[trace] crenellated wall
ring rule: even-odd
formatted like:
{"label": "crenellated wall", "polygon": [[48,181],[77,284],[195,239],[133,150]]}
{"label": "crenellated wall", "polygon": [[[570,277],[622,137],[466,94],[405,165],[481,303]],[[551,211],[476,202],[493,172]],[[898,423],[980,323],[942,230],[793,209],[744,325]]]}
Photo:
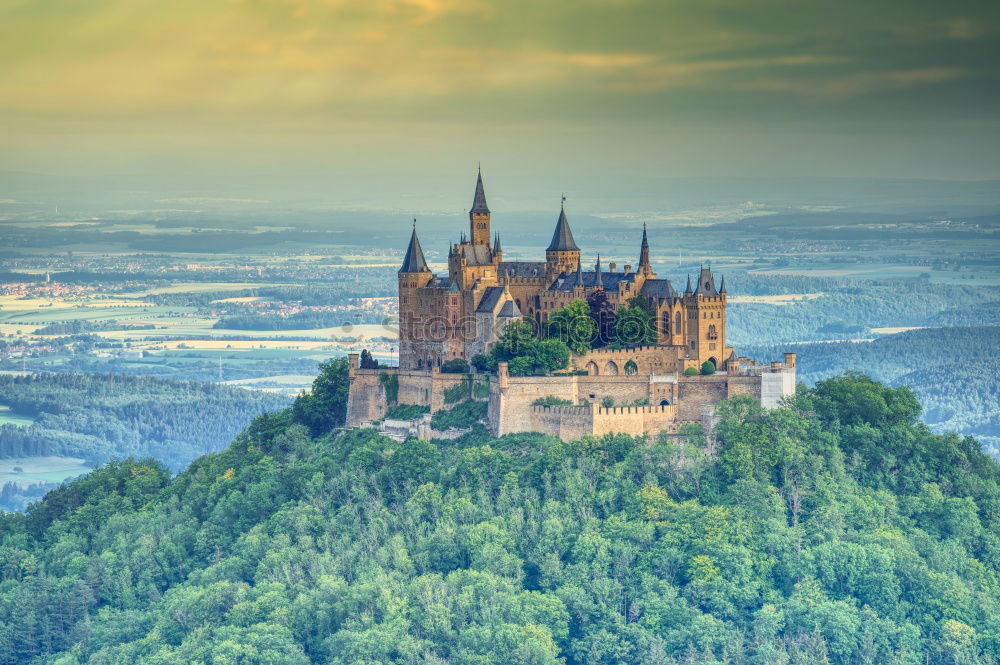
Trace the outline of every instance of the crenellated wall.
{"label": "crenellated wall", "polygon": [[[634,435],[664,431],[674,432],[685,423],[702,423],[720,401],[741,394],[750,395],[769,408],[777,406],[780,398],[795,391],[795,368],[793,356],[784,363],[774,363],[768,366],[733,366],[732,372],[707,376],[661,375],[585,375],[526,377],[509,376],[505,362],[501,363],[498,374],[489,378],[488,420],[491,433],[496,436],[515,432],[538,431],[568,440],[587,434],[600,435],[618,432]],[[400,383],[397,403],[429,406],[432,412],[444,408],[444,393],[450,387],[467,383],[468,377],[462,374],[442,374],[437,371],[402,371],[394,369],[358,369],[353,355],[347,425],[355,426],[382,418],[386,412],[386,397],[380,374],[396,375]],[[546,398],[563,400],[572,404],[563,406],[537,406],[535,402]],[[644,406],[601,406],[608,397],[616,403],[645,402]]]}

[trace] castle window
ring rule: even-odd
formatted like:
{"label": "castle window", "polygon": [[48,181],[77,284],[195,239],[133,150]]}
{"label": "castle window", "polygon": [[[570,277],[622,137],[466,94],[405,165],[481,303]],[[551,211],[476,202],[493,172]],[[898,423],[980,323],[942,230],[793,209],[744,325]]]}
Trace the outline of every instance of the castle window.
{"label": "castle window", "polygon": [[662,318],[662,332],[665,336],[670,334],[670,312],[664,312]]}
{"label": "castle window", "polygon": [[708,329],[707,338],[711,340],[718,339],[718,333],[717,328],[715,324],[711,324]]}
{"label": "castle window", "polygon": [[681,329],[681,315],[679,310],[675,314],[675,331],[674,329],[675,334],[679,333]]}

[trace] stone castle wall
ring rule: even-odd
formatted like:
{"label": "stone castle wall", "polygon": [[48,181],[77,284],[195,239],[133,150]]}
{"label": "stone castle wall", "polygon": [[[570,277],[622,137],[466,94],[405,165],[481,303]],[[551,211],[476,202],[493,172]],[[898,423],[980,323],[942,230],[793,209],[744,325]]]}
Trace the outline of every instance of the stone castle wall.
{"label": "stone castle wall", "polygon": [[[708,376],[658,375],[584,375],[525,377],[510,377],[503,363],[497,375],[489,378],[488,417],[489,429],[494,436],[531,431],[546,433],[568,440],[587,434],[600,435],[617,432],[638,435],[662,431],[673,432],[686,423],[701,423],[720,401],[738,395],[750,395],[769,408],[777,406],[780,398],[793,392],[795,384],[794,355],[785,362],[744,372],[735,364],[729,373]],[[380,375],[397,375],[399,383],[397,403],[427,406],[433,412],[445,407],[445,391],[453,386],[467,384],[468,376],[461,374],[443,374],[436,370],[357,369],[355,355],[351,371],[351,387],[348,405],[348,427],[384,418],[387,409],[385,389]],[[549,397],[571,402],[571,406],[536,406],[535,401]],[[601,403],[609,397],[619,404],[646,400],[648,405],[604,407]]]}
{"label": "stone castle wall", "polygon": [[361,369],[357,367],[357,355],[349,354],[350,371],[350,386],[347,413],[347,427],[354,427],[366,422],[371,422],[383,418],[389,406],[381,375],[397,376],[398,380],[397,404],[411,404],[429,407],[432,413],[443,408],[445,404],[445,392],[448,388],[468,382],[467,376],[463,374],[448,374],[437,371],[402,370],[395,368]]}

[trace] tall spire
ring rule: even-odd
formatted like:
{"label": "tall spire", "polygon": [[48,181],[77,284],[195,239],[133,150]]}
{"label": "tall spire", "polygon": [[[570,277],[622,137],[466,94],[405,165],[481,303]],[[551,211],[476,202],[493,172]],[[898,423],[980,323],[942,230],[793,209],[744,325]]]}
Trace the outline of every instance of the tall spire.
{"label": "tall spire", "polygon": [[578,260],[577,264],[576,279],[574,286],[577,286],[583,288],[585,285],[582,268],[582,261]]}
{"label": "tall spire", "polygon": [[499,234],[496,234],[495,239],[494,246],[494,250],[493,248],[494,253],[501,253],[502,251],[500,238]]}
{"label": "tall spire", "polygon": [[691,284],[691,279],[689,274],[687,277],[687,285],[685,290],[685,294],[690,294],[692,293]]}
{"label": "tall spire", "polygon": [[415,228],[416,220],[414,217],[413,228],[408,248],[401,267],[398,272],[401,273],[413,273],[429,271],[422,250]]}
{"label": "tall spire", "polygon": [[603,287],[602,275],[601,270],[600,256],[598,253],[595,269],[595,280],[594,287]]}
{"label": "tall spire", "polygon": [[477,179],[473,203],[469,214],[490,214],[490,211],[487,205],[482,177],[480,168],[477,174]]}
{"label": "tall spire", "polygon": [[579,251],[579,247],[576,244],[567,219],[564,208],[565,196],[563,196],[560,213],[552,239],[546,251]]}
{"label": "tall spire", "polygon": [[724,276],[721,276],[721,281],[719,291],[720,294],[725,294],[726,292],[725,280]]}
{"label": "tall spire", "polygon": [[646,225],[644,222],[640,251],[639,264],[639,268],[647,268],[650,266],[649,255],[649,247],[647,235]]}

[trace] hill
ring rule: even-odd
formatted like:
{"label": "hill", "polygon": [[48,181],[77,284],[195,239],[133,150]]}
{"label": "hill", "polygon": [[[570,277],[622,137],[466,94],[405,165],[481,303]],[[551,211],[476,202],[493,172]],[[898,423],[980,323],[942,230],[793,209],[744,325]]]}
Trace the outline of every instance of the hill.
{"label": "hill", "polygon": [[[0,516],[0,663],[78,664],[271,663],[581,664],[794,663],[989,664],[1000,660],[1000,469],[972,438],[935,434],[917,420],[920,406],[907,388],[888,388],[860,375],[846,375],[803,388],[788,408],[767,412],[742,397],[722,404],[712,438],[691,427],[678,439],[611,436],[569,442],[530,433],[492,439],[480,430],[453,441],[392,441],[368,429],[312,437],[294,414],[318,413],[317,408],[291,409],[259,417],[226,450],[199,458],[175,478],[154,461],[116,461],[51,493],[26,514]],[[342,395],[329,389],[316,398],[337,406]]]}
{"label": "hill", "polygon": [[1000,373],[997,351],[1000,347],[1000,326],[977,326],[973,327],[928,328],[888,335],[865,342],[844,342],[799,344],[792,347],[781,345],[744,346],[741,351],[753,357],[779,357],[782,351],[791,348],[798,354],[798,378],[809,384],[841,373],[850,368],[861,368],[878,381],[911,387],[924,407],[923,420],[936,431],[955,431],[977,437],[994,456],[1000,457],[1000,390],[995,377]]}
{"label": "hill", "polygon": [[[23,376],[0,374],[0,408],[7,417],[0,419],[0,458],[15,461],[51,456],[77,458],[91,466],[130,456],[157,458],[173,471],[180,471],[201,454],[223,449],[256,415],[286,406],[290,400],[282,396],[216,384],[108,374],[38,374]],[[26,484],[9,482],[0,487],[0,509],[19,509],[38,493]],[[38,486],[51,488],[55,483]]]}

